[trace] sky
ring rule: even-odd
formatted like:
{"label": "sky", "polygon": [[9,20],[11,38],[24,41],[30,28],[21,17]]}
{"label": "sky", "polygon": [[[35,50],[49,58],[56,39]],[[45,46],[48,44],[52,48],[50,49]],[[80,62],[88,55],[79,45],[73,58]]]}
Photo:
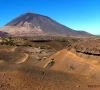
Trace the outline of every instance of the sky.
{"label": "sky", "polygon": [[31,11],[35,13],[47,16],[60,23],[75,30],[81,30],[86,31],[93,34],[99,35],[100,33],[100,4],[100,0],[0,0],[0,27],[4,26],[7,23],[20,15],[28,12]]}

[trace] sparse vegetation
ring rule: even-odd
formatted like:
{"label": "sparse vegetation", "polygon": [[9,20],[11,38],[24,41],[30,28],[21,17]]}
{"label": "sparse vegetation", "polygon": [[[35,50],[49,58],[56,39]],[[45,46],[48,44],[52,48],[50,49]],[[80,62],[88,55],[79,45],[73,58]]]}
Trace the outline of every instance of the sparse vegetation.
{"label": "sparse vegetation", "polygon": [[[31,41],[35,38],[14,38],[8,37],[10,38],[1,38],[1,40],[3,43],[3,45],[0,45],[0,62],[1,70],[7,68],[6,70],[12,69],[10,70],[16,70],[16,67],[18,67],[18,75],[14,74],[16,72],[11,72],[11,76],[9,80],[8,79],[7,75],[3,74],[0,76],[5,75],[1,81],[1,86],[2,88],[4,84],[3,82],[7,80],[8,82],[11,81],[15,82],[14,83],[18,82],[16,78],[12,79],[12,77],[18,76],[19,74],[19,70],[22,74],[24,70],[27,70],[23,73],[26,73],[24,74],[19,75],[22,76],[21,78],[25,77],[26,82],[28,82],[33,81],[37,83],[38,82],[33,80],[39,80],[38,83],[42,83],[40,81],[41,78],[41,81],[44,81],[44,78],[46,82],[51,82],[51,83],[47,85],[52,85],[52,82],[55,82],[55,85],[63,85],[59,83],[60,79],[64,86],[65,84],[65,86],[63,90],[67,89],[65,83],[69,84],[70,88],[71,86],[72,88],[72,82],[74,86],[73,87],[74,89],[76,86],[76,90],[79,88],[81,89],[83,84],[86,85],[86,82],[87,75],[85,79],[82,75],[84,74],[88,75],[88,76],[90,75],[90,71],[94,70],[89,67],[86,67],[84,62],[84,64],[82,64],[79,60],[82,60],[79,58],[75,58],[74,57],[77,52],[77,57],[86,57],[86,62],[87,62],[91,60],[87,60],[89,58],[87,53],[87,57],[83,55],[82,56],[78,56],[78,52],[80,55],[80,49],[84,51],[93,50],[92,47],[94,48],[98,48],[96,49],[97,51],[100,45],[99,44],[100,41],[95,41],[96,45],[94,45],[94,41],[84,42],[77,42],[81,40],[77,39],[69,38],[53,38],[49,41],[46,42],[46,40],[42,42],[41,41],[35,42]],[[25,57],[25,54],[29,55],[28,56],[27,60],[22,63],[18,64],[18,63],[16,64],[15,62],[21,60]],[[69,50],[72,54],[68,53],[67,52],[68,52],[66,48],[70,48],[72,48],[76,50],[73,55],[73,53],[74,52],[69,49]],[[95,59],[96,63],[97,61],[98,63],[94,65],[100,66],[99,65],[99,61],[97,60],[100,59],[99,56],[96,56]],[[90,66],[96,69],[95,70],[100,71],[93,65]],[[81,70],[83,70],[81,74],[81,76],[76,73],[81,73]],[[62,86],[60,89],[58,87],[57,90],[62,90]],[[64,76],[59,74],[63,72]],[[56,51],[60,50],[60,54]],[[43,67],[38,70],[38,69],[35,68]],[[57,79],[57,74],[60,77],[58,78]],[[19,83],[16,84],[20,87]],[[98,75],[98,77],[100,73],[97,72]],[[3,66],[2,63],[6,64]],[[25,83],[22,87],[27,84]],[[10,86],[12,84],[7,84],[8,85]],[[89,47],[85,49],[88,45]],[[30,84],[26,86],[29,87],[27,86],[32,85]],[[73,82],[78,82],[78,84],[76,83]],[[34,89],[34,87],[30,89]],[[93,54],[92,57],[94,58]],[[56,52],[58,53],[56,54],[55,54]],[[81,54],[85,54],[83,53],[81,53]],[[74,61],[73,63],[74,60],[75,59],[75,63]],[[76,60],[76,59],[80,59],[78,60]],[[88,65],[88,63],[85,64]],[[82,84],[80,83],[81,81],[82,83]],[[52,86],[53,88],[55,87],[53,86]],[[18,46],[20,47],[15,47]],[[64,47],[67,46],[69,47]],[[36,69],[35,71],[33,70]],[[70,74],[68,73],[71,72]],[[92,73],[91,76],[92,78]],[[30,81],[29,78],[31,79]],[[88,79],[87,82],[89,81]],[[14,47],[13,45],[14,43]],[[94,51],[93,53],[95,53]],[[92,59],[91,61],[93,61]],[[92,62],[88,62],[90,63]],[[88,71],[89,69],[89,73]],[[28,76],[30,75],[30,77]],[[34,75],[34,79],[33,77]],[[18,79],[20,80],[22,79]],[[70,81],[71,83],[69,83]],[[83,88],[82,90],[84,90]],[[65,54],[66,53],[66,56]],[[55,58],[52,58],[53,57]],[[14,66],[13,64],[14,63]],[[9,65],[10,64],[12,65]],[[6,65],[6,68],[5,66]],[[46,69],[43,69],[44,68]],[[73,73],[75,74],[72,74]],[[13,74],[15,75],[12,75]],[[84,83],[83,81],[84,80]],[[91,81],[90,82],[91,84]],[[6,86],[6,83],[5,85]]]}
{"label": "sparse vegetation", "polygon": [[[2,38],[1,40],[3,41],[0,42],[1,45],[10,45],[10,46],[29,46],[29,47],[32,47],[32,45],[26,41],[25,41],[25,43],[22,43],[21,40],[24,40],[23,38],[12,38],[12,37],[9,37],[9,38]],[[20,41],[20,42],[19,42]]]}
{"label": "sparse vegetation", "polygon": [[23,43],[22,46],[27,46],[32,47],[32,45],[28,43]]}
{"label": "sparse vegetation", "polygon": [[2,42],[0,44],[3,45],[9,45],[14,46],[15,44],[14,40],[12,40],[14,39],[10,37],[8,38],[2,38]]}

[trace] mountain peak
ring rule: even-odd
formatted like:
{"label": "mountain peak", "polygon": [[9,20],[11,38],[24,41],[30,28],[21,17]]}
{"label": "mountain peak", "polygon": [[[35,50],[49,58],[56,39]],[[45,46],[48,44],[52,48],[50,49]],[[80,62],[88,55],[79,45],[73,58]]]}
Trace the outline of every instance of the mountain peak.
{"label": "mountain peak", "polygon": [[26,13],[30,13],[35,14],[33,11],[29,11]]}
{"label": "mountain peak", "polygon": [[[86,32],[76,31],[63,25],[59,23],[54,20],[53,20],[50,18],[46,16],[38,14],[33,13],[35,12],[30,11],[26,13],[21,15],[18,17],[14,19],[5,25],[5,26],[9,26],[11,30],[8,30],[8,28],[4,29],[7,30],[6,32],[11,34],[14,35],[19,33],[19,31],[21,35],[26,36],[42,35],[49,35],[47,36],[51,35],[49,36],[53,35],[55,36],[56,35],[64,35],[62,36],[71,35],[71,36],[75,35],[73,36],[77,35],[75,36],[80,35],[87,35],[87,34]],[[15,33],[16,34],[14,34],[8,31],[11,31]],[[12,26],[12,30],[11,28]]]}

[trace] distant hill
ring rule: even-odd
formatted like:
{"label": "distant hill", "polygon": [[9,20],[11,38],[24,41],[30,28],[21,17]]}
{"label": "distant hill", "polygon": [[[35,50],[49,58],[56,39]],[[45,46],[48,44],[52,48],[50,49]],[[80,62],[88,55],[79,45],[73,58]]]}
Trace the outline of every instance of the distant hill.
{"label": "distant hill", "polygon": [[5,32],[0,31],[0,36],[8,36],[8,34],[9,33]]}
{"label": "distant hill", "polygon": [[59,23],[46,16],[41,15],[30,12],[27,13],[23,14],[19,16],[5,25],[5,26],[0,29],[0,31],[6,32],[13,36],[24,36],[28,37],[31,36],[29,37],[36,36],[88,36],[92,35],[84,31],[76,31]]}

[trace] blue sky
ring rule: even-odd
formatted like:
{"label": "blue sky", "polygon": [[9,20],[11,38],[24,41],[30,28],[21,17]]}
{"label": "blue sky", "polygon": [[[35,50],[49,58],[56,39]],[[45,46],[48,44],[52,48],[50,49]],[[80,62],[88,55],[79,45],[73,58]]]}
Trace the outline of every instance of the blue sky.
{"label": "blue sky", "polygon": [[69,27],[75,30],[83,30],[89,32],[93,34],[100,34],[100,4],[100,0],[0,0],[0,27],[4,26],[7,23],[21,14],[25,13],[29,11],[33,11],[33,12],[47,16],[48,16],[53,19],[64,25]]}

